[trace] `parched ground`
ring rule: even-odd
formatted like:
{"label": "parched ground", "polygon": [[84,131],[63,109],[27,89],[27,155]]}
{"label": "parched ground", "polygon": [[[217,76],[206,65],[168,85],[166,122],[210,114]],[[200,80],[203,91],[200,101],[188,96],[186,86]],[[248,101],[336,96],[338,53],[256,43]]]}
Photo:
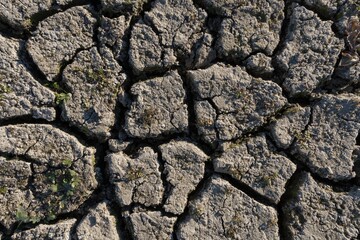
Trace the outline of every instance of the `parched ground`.
{"label": "parched ground", "polygon": [[351,240],[360,239],[360,0],[58,0],[1,0],[0,7],[0,240],[75,239],[79,240],[154,239],[201,239],[208,240],[231,239],[304,239]]}

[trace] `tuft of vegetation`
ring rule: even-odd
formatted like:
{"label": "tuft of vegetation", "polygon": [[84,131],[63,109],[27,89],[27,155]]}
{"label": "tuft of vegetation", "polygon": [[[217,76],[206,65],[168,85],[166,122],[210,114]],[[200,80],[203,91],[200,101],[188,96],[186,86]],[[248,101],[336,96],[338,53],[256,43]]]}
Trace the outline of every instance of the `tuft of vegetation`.
{"label": "tuft of vegetation", "polygon": [[21,223],[33,223],[33,224],[37,223],[41,220],[40,217],[29,214],[24,208],[21,207],[17,209],[16,214],[16,220]]}
{"label": "tuft of vegetation", "polygon": [[136,167],[134,168],[130,167],[127,172],[125,177],[127,181],[132,181],[136,180],[145,176],[144,171],[144,169],[140,167]]}
{"label": "tuft of vegetation", "polygon": [[0,187],[0,194],[4,195],[5,194],[7,193],[8,189],[6,186],[2,186],[4,187]]}
{"label": "tuft of vegetation", "polygon": [[13,91],[11,87],[10,87],[6,84],[4,84],[0,83],[0,103],[3,99],[4,101],[5,96],[4,98],[4,94],[9,93]]}
{"label": "tuft of vegetation", "polygon": [[66,167],[70,167],[72,164],[72,160],[70,159],[64,159],[62,162],[62,164]]}
{"label": "tuft of vegetation", "polygon": [[13,91],[11,87],[10,87],[6,84],[1,84],[0,82],[0,93],[9,93]]}
{"label": "tuft of vegetation", "polygon": [[348,67],[358,63],[360,60],[360,22],[358,18],[354,17],[352,17],[348,22],[346,32],[346,41],[347,49],[342,52],[342,56],[340,64],[341,67]]}
{"label": "tuft of vegetation", "polygon": [[55,103],[58,104],[58,105],[67,101],[70,99],[70,94],[68,93],[64,93],[64,92],[62,93],[56,93],[55,96]]}
{"label": "tuft of vegetation", "polygon": [[[58,169],[47,176],[50,183],[50,188],[51,192],[61,194],[63,199],[67,199],[69,197],[73,196],[80,182],[80,179],[76,171],[69,169]],[[67,161],[66,159],[66,163],[70,163]]]}
{"label": "tuft of vegetation", "polygon": [[51,88],[53,90],[59,91],[63,91],[63,90],[60,86],[58,82],[53,82],[49,83],[46,83],[45,86]]}

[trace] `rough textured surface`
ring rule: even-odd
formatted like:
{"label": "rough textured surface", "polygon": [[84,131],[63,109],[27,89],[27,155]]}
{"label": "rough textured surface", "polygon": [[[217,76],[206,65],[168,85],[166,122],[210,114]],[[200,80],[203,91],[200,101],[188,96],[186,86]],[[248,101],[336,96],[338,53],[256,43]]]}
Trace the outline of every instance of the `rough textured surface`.
{"label": "rough textured surface", "polygon": [[109,166],[110,181],[114,185],[116,198],[120,205],[129,205],[132,203],[140,203],[148,206],[160,204],[164,191],[161,178],[160,177],[158,158],[157,154],[149,147],[146,147],[139,150],[135,158],[131,158],[123,153],[122,152],[111,154],[106,157],[106,160]]}
{"label": "rough textured surface", "polygon": [[246,68],[253,76],[265,78],[265,79],[270,78],[274,75],[274,69],[271,62],[271,58],[262,53],[258,53],[254,55],[252,55],[246,59]]}
{"label": "rough textured surface", "polygon": [[360,15],[359,0],[87,0],[0,0],[0,239],[67,239],[71,240],[90,239],[210,239],[306,239],[351,240],[360,239],[360,202],[359,198],[360,176]]}
{"label": "rough textured surface", "polygon": [[127,76],[122,72],[122,68],[115,60],[111,52],[103,47],[100,54],[95,47],[89,50],[85,50],[78,53],[73,62],[64,69],[62,81],[72,95],[62,104],[62,118],[67,121],[76,126],[88,136],[97,137],[101,142],[110,136],[110,131],[115,122],[115,109],[117,101],[122,98],[122,85]]}
{"label": "rough textured surface", "polygon": [[102,17],[100,21],[100,27],[98,30],[98,38],[101,45],[109,47],[113,51],[114,57],[118,60],[122,62],[126,60],[127,55],[126,54],[127,43],[124,39],[129,26],[130,22],[125,16],[121,16],[113,19],[105,17]]}
{"label": "rough textured surface", "polygon": [[6,175],[1,173],[0,182],[5,185],[1,187],[0,202],[1,209],[0,214],[0,223],[9,229],[16,222],[31,222],[35,223],[43,219],[52,219],[56,218],[58,214],[74,210],[87,199],[97,185],[93,166],[94,162],[94,149],[85,147],[78,142],[76,138],[49,125],[24,124],[19,125],[0,127],[0,153],[8,154],[7,159],[1,158],[1,167],[7,167]]}
{"label": "rough textured surface", "polygon": [[83,218],[79,224],[76,229],[76,235],[78,240],[91,240],[104,239],[119,240],[120,238],[117,232],[116,223],[116,218],[112,215],[110,213],[106,202],[101,202],[103,203],[98,204],[95,209],[91,209],[89,213]]}
{"label": "rough textured surface", "polygon": [[212,41],[212,36],[206,33],[204,29],[207,15],[205,11],[199,8],[196,8],[190,0],[170,0],[168,1],[158,0],[153,2],[151,10],[145,13],[144,19],[140,20],[134,27],[130,41],[130,63],[135,74],[139,75],[145,72],[163,71],[172,66],[182,63],[187,68],[194,68],[204,66],[210,63],[215,57],[215,52],[210,48]]}
{"label": "rough textured surface", "polygon": [[222,20],[218,35],[218,39],[216,45],[217,50],[222,58],[227,59],[229,58],[237,62],[244,59],[254,53],[261,52],[267,55],[271,55],[279,42],[279,37],[282,21],[284,18],[283,7],[284,9],[284,1],[272,0],[233,1],[202,0],[203,3],[206,9],[215,14],[226,17]]}
{"label": "rough textured surface", "polygon": [[51,121],[55,119],[55,109],[51,107],[54,103],[55,95],[50,91],[38,83],[27,70],[23,62],[19,59],[20,49],[24,43],[14,39],[6,38],[0,35],[0,120],[3,120],[15,117],[27,116],[29,115],[37,119],[44,119]]}
{"label": "rough textured surface", "polygon": [[304,108],[298,105],[295,105],[290,107],[277,119],[272,122],[269,127],[271,136],[274,140],[276,145],[280,148],[285,149],[290,147],[294,140],[296,136],[299,137],[305,129],[309,122],[311,113],[311,108],[308,107]]}
{"label": "rough textured surface", "polygon": [[165,161],[164,172],[166,176],[166,180],[172,185],[164,206],[165,211],[180,215],[183,212],[187,202],[187,197],[190,192],[193,191],[204,175],[205,166],[205,162],[208,158],[206,154],[204,153],[197,147],[191,143],[183,141],[174,141],[160,146],[163,161]]}
{"label": "rough textured surface", "polygon": [[289,235],[293,239],[357,239],[359,235],[360,213],[359,207],[360,201],[360,191],[358,187],[351,188],[349,191],[334,191],[331,187],[316,182],[308,173],[304,173],[299,180],[299,184],[295,186],[294,192],[292,198],[284,205],[283,209],[285,218],[283,219]]}
{"label": "rough textured surface", "polygon": [[116,14],[120,13],[125,14],[138,14],[141,9],[143,5],[143,4],[147,2],[147,0],[101,0],[101,5],[104,11],[111,14]]}
{"label": "rough textured surface", "polygon": [[338,8],[342,6],[345,3],[351,2],[352,1],[344,0],[301,0],[297,2],[299,2],[303,3],[306,7],[311,9],[314,10],[317,14],[323,18],[334,18],[338,11]]}
{"label": "rough textured surface", "polygon": [[140,22],[135,25],[132,31],[132,37],[130,40],[129,61],[133,68],[134,74],[139,74],[143,72],[143,71],[148,72],[158,71],[165,67],[168,68],[172,62],[168,62],[163,59],[163,52],[162,48],[160,44],[159,38],[153,30],[147,25],[140,21]]}
{"label": "rough textured surface", "polygon": [[250,138],[239,144],[225,144],[225,150],[222,156],[219,157],[214,160],[214,167],[215,171],[228,174],[249,186],[259,193],[275,203],[279,202],[282,195],[285,191],[285,185],[295,171],[297,166],[288,159],[280,154],[273,153],[274,147],[268,144],[264,135]]}
{"label": "rough textured surface", "polygon": [[93,30],[96,19],[92,17],[91,13],[84,7],[73,7],[64,12],[58,13],[44,20],[38,25],[37,29],[27,43],[27,49],[32,58],[39,68],[45,75],[50,82],[59,74],[65,63],[71,60],[79,50],[83,50],[92,46],[93,44]]}
{"label": "rough textured surface", "polygon": [[17,233],[14,234],[11,239],[16,240],[25,240],[42,239],[63,240],[70,240],[71,238],[71,229],[75,223],[77,219],[72,219],[64,221],[55,224],[49,225],[41,224],[35,228]]}
{"label": "rough textured surface", "polygon": [[343,42],[337,38],[332,30],[330,21],[323,21],[313,12],[295,3],[291,7],[291,19],[289,22],[288,28],[284,43],[284,46],[276,57],[276,64],[284,73],[283,80],[284,78],[283,87],[290,96],[305,95],[310,94],[313,90],[317,88],[319,84],[330,79],[340,52],[344,47]]}
{"label": "rough textured surface", "polygon": [[313,106],[311,121],[306,129],[297,138],[292,151],[298,155],[298,159],[305,163],[314,172],[322,177],[338,181],[349,179],[355,176],[354,168],[354,163],[352,159],[352,155],[355,147],[360,128],[360,97],[353,95],[347,94],[337,96],[327,95],[323,96],[321,100]]}
{"label": "rough textured surface", "polygon": [[258,239],[279,239],[277,224],[277,215],[275,209],[268,207],[257,202],[219,177],[213,177],[208,183],[205,188],[198,197],[189,203],[190,212],[180,224],[180,226],[176,234],[179,239],[243,239],[249,236]]}
{"label": "rough textured surface", "polygon": [[0,20],[10,25],[15,28],[19,28],[20,27],[25,28],[29,28],[37,20],[35,15],[45,11],[54,10],[61,6],[69,4],[72,0],[25,0],[27,1],[19,0],[3,0],[0,4]]}
{"label": "rough textured surface", "polygon": [[218,64],[204,70],[189,71],[188,76],[197,100],[195,104],[196,121],[199,133],[205,141],[213,143],[219,140],[231,140],[241,137],[243,133],[250,132],[264,124],[267,120],[285,105],[286,100],[282,95],[281,88],[275,83],[252,77],[239,67],[229,67]]}
{"label": "rough textured surface", "polygon": [[187,131],[188,124],[187,113],[188,115],[186,103],[184,103],[186,95],[180,75],[177,72],[173,71],[165,75],[165,76],[148,80],[134,84],[131,89],[131,94],[134,95],[134,100],[131,104],[129,111],[126,113],[125,124],[125,129],[130,136],[142,138],[157,137],[166,134],[175,133],[179,133]]}
{"label": "rough textured surface", "polygon": [[171,235],[172,235],[173,228],[176,218],[172,218],[164,216],[159,212],[152,212],[148,211],[150,212],[144,213],[145,212],[134,213],[130,215],[128,222],[129,227],[131,230],[133,238],[138,240],[157,239],[172,239]]}

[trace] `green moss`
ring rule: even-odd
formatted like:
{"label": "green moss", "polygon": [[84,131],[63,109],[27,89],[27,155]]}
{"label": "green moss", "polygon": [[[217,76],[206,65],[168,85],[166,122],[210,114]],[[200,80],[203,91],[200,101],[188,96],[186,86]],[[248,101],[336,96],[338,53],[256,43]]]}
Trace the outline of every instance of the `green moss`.
{"label": "green moss", "polygon": [[21,223],[30,223],[30,222],[34,224],[40,221],[41,220],[40,217],[33,215],[29,214],[23,207],[21,207],[17,209],[16,214],[16,221],[20,222]]}
{"label": "green moss", "polygon": [[45,84],[45,86],[51,88],[52,90],[59,91],[63,91],[63,90],[60,86],[58,82],[53,82]]}
{"label": "green moss", "polygon": [[4,187],[0,187],[0,194],[4,195],[5,194],[7,193],[8,189],[6,186],[2,186]]}
{"label": "green moss", "polygon": [[0,82],[0,93],[11,93],[13,91],[11,87],[10,87],[6,84],[1,84]]}
{"label": "green moss", "polygon": [[68,169],[57,169],[47,175],[48,181],[50,184],[50,188],[51,192],[59,194],[62,198],[62,199],[66,199],[71,196],[75,193],[80,182],[80,179],[78,175],[74,170]]}
{"label": "green moss", "polygon": [[66,93],[56,93],[55,96],[55,103],[58,104],[58,105],[67,101],[70,99],[70,94]]}
{"label": "green moss", "polygon": [[73,163],[71,159],[64,159],[62,162],[62,164],[66,167],[70,167],[72,164]]}
{"label": "green moss", "polygon": [[134,168],[130,167],[126,174],[125,179],[126,177],[127,181],[133,181],[137,179],[141,178],[145,176],[144,169],[140,167],[138,167]]}

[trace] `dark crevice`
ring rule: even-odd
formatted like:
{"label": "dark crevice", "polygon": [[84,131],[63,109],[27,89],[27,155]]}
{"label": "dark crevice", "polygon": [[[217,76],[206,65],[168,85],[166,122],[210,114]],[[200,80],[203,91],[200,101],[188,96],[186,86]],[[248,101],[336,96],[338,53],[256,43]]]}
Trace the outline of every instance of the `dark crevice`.
{"label": "dark crevice", "polygon": [[180,71],[179,73],[183,81],[183,87],[185,90],[186,94],[186,98],[185,100],[187,105],[188,117],[188,133],[189,137],[191,140],[196,142],[196,145],[209,156],[213,154],[213,150],[211,146],[203,141],[201,137],[198,133],[196,121],[195,102],[195,98],[191,84],[188,78],[187,77],[187,73],[184,69],[184,71]]}
{"label": "dark crevice", "polygon": [[77,6],[81,6],[89,4],[96,2],[97,1],[85,0],[73,0],[72,2],[66,5],[60,6],[56,4],[54,5],[48,10],[41,11],[34,14],[30,17],[31,25],[27,31],[32,31],[36,30],[37,25],[42,21],[56,14],[57,13],[65,11],[70,8]]}
{"label": "dark crevice", "polygon": [[262,204],[267,206],[276,207],[276,205],[270,200],[257,192],[249,186],[242,182],[234,178],[230,175],[229,174],[216,172],[217,175],[221,176],[221,178],[226,180],[227,181],[234,187],[240,190],[253,199]]}
{"label": "dark crevice", "polygon": [[[143,3],[143,5],[138,9],[141,9],[140,12],[134,12],[132,8],[131,10],[131,5],[130,3],[129,7],[121,7],[118,9],[114,8],[110,8],[113,10],[106,9],[101,11],[101,14],[106,17],[112,19],[117,18],[121,16],[125,16],[127,19],[132,18],[140,19],[144,14],[144,12],[149,11],[154,1],[155,0],[147,0],[147,1]],[[126,0],[124,4],[123,2],[123,6],[126,5]],[[134,2],[129,2],[132,3]]]}
{"label": "dark crevice", "polygon": [[167,180],[167,175],[165,172],[165,167],[166,161],[163,159],[161,149],[160,151],[159,145],[158,147],[153,149],[157,154],[158,158],[159,168],[158,170],[161,175],[161,178],[163,186],[164,191],[161,203],[161,206],[165,205],[168,197],[173,189],[173,187]]}
{"label": "dark crevice", "polygon": [[278,215],[278,223],[280,240],[284,240],[291,239],[291,236],[287,228],[288,224],[287,219],[287,213],[285,213],[283,207],[294,197],[298,194],[298,188],[299,182],[298,182],[300,178],[303,173],[298,167],[297,169],[291,177],[286,183],[285,188],[286,189],[279,202],[276,207]]}
{"label": "dark crevice", "polygon": [[213,166],[210,160],[205,163],[205,172],[203,177],[196,187],[188,196],[187,206],[186,206],[184,211],[178,217],[174,225],[173,232],[173,239],[176,240],[178,239],[176,235],[179,229],[180,225],[186,218],[190,213],[189,204],[189,202],[193,200],[198,197],[204,188],[208,183],[214,172]]}
{"label": "dark crevice", "polygon": [[109,205],[110,205],[110,213],[116,217],[117,221],[117,230],[120,236],[120,239],[127,239],[131,240],[133,239],[129,229],[126,223],[126,217],[124,217],[121,213],[125,210],[119,206],[116,202],[112,201]]}
{"label": "dark crevice", "polygon": [[[286,155],[286,157],[290,159],[294,164],[296,164],[299,169],[306,172],[310,173],[313,178],[318,182],[332,187],[334,191],[348,191],[351,187],[355,186],[359,186],[359,184],[357,181],[356,177],[346,180],[335,181],[322,177],[318,174],[311,170],[311,168],[304,163],[305,162],[300,161],[296,155],[292,154],[290,150],[288,150],[292,148],[291,146],[289,149],[283,151]],[[294,141],[293,145],[296,142]]]}
{"label": "dark crevice", "polygon": [[280,66],[276,63],[275,58],[282,50],[285,47],[286,39],[290,26],[292,11],[292,7],[291,9],[292,2],[288,0],[284,0],[285,5],[283,10],[284,14],[284,20],[283,20],[280,32],[280,36],[278,45],[276,46],[273,52],[272,59],[272,65],[274,68],[274,76],[276,76],[274,80],[277,83],[281,86],[283,81],[284,81],[283,77],[284,73]]}
{"label": "dark crevice", "polygon": [[24,32],[19,29],[15,29],[7,23],[2,20],[0,20],[0,34],[5,37],[9,38],[24,39],[28,38],[28,37]]}

